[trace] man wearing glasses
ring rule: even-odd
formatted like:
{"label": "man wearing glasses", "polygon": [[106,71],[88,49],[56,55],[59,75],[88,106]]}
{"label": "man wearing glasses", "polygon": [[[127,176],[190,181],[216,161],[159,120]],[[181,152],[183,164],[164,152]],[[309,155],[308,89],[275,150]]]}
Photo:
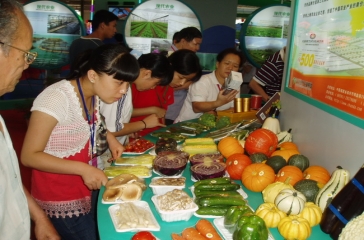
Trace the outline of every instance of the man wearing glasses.
{"label": "man wearing glasses", "polygon": [[[44,212],[31,196],[27,190],[23,187],[20,174],[18,159],[12,145],[11,140],[3,119],[0,114],[0,215],[0,238],[5,239],[30,240],[30,218],[35,222],[35,234],[37,239],[46,239],[55,240],[60,238],[56,231]],[[13,91],[23,72],[37,57],[37,53],[29,52],[32,46],[32,28],[29,21],[22,10],[22,5],[14,0],[0,0],[0,97],[6,93]]]}

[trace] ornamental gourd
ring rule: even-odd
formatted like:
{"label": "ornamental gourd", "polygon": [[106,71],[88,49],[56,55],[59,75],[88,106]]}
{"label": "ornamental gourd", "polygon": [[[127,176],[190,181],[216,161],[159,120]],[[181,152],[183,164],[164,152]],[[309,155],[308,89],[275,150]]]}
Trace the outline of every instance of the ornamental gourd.
{"label": "ornamental gourd", "polygon": [[324,167],[316,165],[315,165],[307,168],[303,173],[303,177],[306,179],[311,179],[316,181],[324,185],[330,180],[330,173]]}
{"label": "ornamental gourd", "polygon": [[295,190],[289,189],[285,189],[281,191],[280,191],[276,198],[275,199],[275,204],[279,210],[283,211],[284,212],[288,215],[296,215],[300,213],[303,210],[306,200],[305,196],[301,193]]}
{"label": "ornamental gourd", "polygon": [[303,175],[301,171],[298,167],[292,166],[287,166],[289,165],[282,167],[277,173],[275,181],[281,182],[285,182],[287,178],[290,178],[290,180],[291,181],[287,182],[293,186],[299,181],[302,179],[303,179]]}
{"label": "ornamental gourd", "polygon": [[266,118],[262,126],[263,129],[267,129],[271,131],[276,134],[280,133],[281,132],[280,128],[280,124],[278,119],[273,117],[269,117],[267,118]]}
{"label": "ornamental gourd", "polygon": [[255,214],[260,217],[264,220],[267,227],[269,228],[273,228],[277,227],[281,219],[287,216],[286,213],[283,212],[278,209],[277,208],[274,204],[275,203],[264,203],[260,205],[256,211]]}
{"label": "ornamental gourd", "polygon": [[278,142],[280,144],[286,142],[292,142],[292,138],[291,129],[290,129],[286,131],[281,131],[281,132],[277,134]]}
{"label": "ornamental gourd", "polygon": [[278,139],[276,135],[272,131],[265,129],[260,128],[255,130],[251,133],[248,136],[245,142],[245,150],[249,153],[247,154],[251,155],[255,153],[262,153],[269,157],[276,149],[276,148],[278,144]]}
{"label": "ornamental gourd", "polygon": [[320,223],[322,216],[322,212],[320,208],[315,204],[311,202],[306,202],[305,205],[304,209],[302,211],[298,216],[299,216],[307,220],[309,223],[311,227],[318,225]]}
{"label": "ornamental gourd", "polygon": [[275,178],[275,174],[273,169],[269,166],[263,163],[254,163],[244,168],[241,180],[245,187],[250,190],[254,192],[260,192],[265,188],[271,183],[273,182]]}
{"label": "ornamental gourd", "polygon": [[218,144],[218,149],[222,155],[226,158],[227,158],[236,153],[240,153],[242,154],[244,153],[244,149],[241,145],[238,140],[232,137],[224,137]]}
{"label": "ornamental gourd", "polygon": [[269,203],[274,203],[274,201],[279,192],[283,190],[284,189],[294,189],[293,186],[288,183],[290,179],[287,179],[286,182],[277,182],[269,184],[262,192],[263,197],[263,201]]}
{"label": "ornamental gourd", "polygon": [[348,171],[339,166],[338,166],[336,170],[333,172],[331,177],[329,181],[325,184],[323,188],[321,188],[316,197],[315,202],[321,209],[323,211],[330,204],[332,200],[343,187],[348,183],[350,179],[350,175]]}
{"label": "ornamental gourd", "polygon": [[292,155],[288,160],[288,165],[290,165],[298,167],[302,172],[308,168],[310,164],[309,159],[305,156],[301,154],[294,154],[296,155]]}
{"label": "ornamental gourd", "polygon": [[236,153],[227,158],[226,163],[226,170],[228,173],[231,179],[237,180],[241,180],[242,173],[246,166],[247,166],[253,163],[252,162],[251,160],[248,156],[244,154]]}
{"label": "ornamental gourd", "polygon": [[283,236],[284,239],[294,239],[301,240],[309,238],[311,234],[311,228],[309,222],[305,219],[301,217],[295,216],[288,216],[284,218],[283,218],[278,225],[278,229],[279,233]]}

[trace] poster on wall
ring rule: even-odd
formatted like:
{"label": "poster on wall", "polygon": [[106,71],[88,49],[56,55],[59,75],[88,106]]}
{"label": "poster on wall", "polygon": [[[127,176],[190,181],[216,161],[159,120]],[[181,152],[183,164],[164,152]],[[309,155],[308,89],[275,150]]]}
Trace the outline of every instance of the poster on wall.
{"label": "poster on wall", "polygon": [[54,1],[35,1],[24,4],[24,11],[30,22],[33,28],[33,44],[32,51],[36,51],[38,53],[38,57],[32,65],[33,68],[50,69],[58,68],[68,64],[69,62],[68,51],[72,41],[85,34],[86,31],[83,22],[76,12],[65,4]]}
{"label": "poster on wall", "polygon": [[351,0],[335,0],[331,1],[325,0],[320,1],[302,0],[295,2],[295,12],[293,18],[293,25],[292,36],[290,44],[289,65],[287,71],[286,89],[291,93],[322,109],[354,123],[359,119],[364,119],[364,26],[364,2]]}
{"label": "poster on wall", "polygon": [[286,46],[289,26],[290,10],[289,6],[280,4],[276,5],[271,5],[255,10],[243,24],[240,34],[240,38],[241,48],[247,58],[255,67],[260,68],[267,58],[279,50]]}
{"label": "poster on wall", "polygon": [[133,49],[145,53],[167,51],[171,51],[174,49],[171,48],[173,35],[182,29],[188,27],[195,27],[201,31],[201,25],[199,19],[192,9],[180,1],[170,0],[154,0],[144,2],[136,7],[128,16],[125,23],[124,32],[125,39],[128,46]]}

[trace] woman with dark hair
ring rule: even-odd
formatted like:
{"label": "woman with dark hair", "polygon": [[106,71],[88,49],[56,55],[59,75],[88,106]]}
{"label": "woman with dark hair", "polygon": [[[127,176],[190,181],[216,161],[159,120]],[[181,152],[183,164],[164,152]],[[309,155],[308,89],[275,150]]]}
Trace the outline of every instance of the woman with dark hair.
{"label": "woman with dark hair", "polygon": [[[169,52],[169,56],[175,51],[183,49],[192,50],[190,51],[196,52],[199,50],[202,39],[202,35],[199,29],[195,27],[186,27],[173,35],[173,44],[171,47],[172,51]],[[191,83],[191,80],[181,86],[174,89],[174,103],[169,106],[168,107],[165,117],[167,125],[172,124],[179,114],[184,102],[187,95],[188,89]]]}
{"label": "woman with dark hair", "polygon": [[[33,168],[32,177],[32,194],[34,198],[47,214],[60,235],[64,239],[97,239],[97,228],[91,204],[91,190],[98,189],[107,182],[107,178],[103,171],[88,163],[96,158],[96,133],[101,124],[101,119],[99,109],[99,99],[107,103],[115,102],[125,94],[129,86],[139,75],[139,69],[137,61],[130,53],[123,51],[123,47],[115,44],[101,46],[93,50],[88,50],[78,59],[72,72],[66,79],[49,86],[34,100],[29,126],[25,138],[21,155],[22,162],[25,166]],[[107,140],[114,158],[120,157],[124,149],[112,134],[107,133]]]}
{"label": "woman with dark hair", "polygon": [[234,90],[227,94],[223,95],[224,90],[221,89],[224,84],[226,79],[232,71],[239,71],[243,63],[243,58],[240,52],[234,48],[229,48],[224,50],[217,55],[216,70],[209,74],[203,75],[198,82],[191,84],[187,97],[179,114],[175,122],[183,121],[197,118],[206,112],[210,112],[215,113],[216,110],[225,110],[233,107],[233,99],[240,96],[240,91]]}
{"label": "woman with dark hair", "polygon": [[[144,117],[142,120],[134,122],[129,122],[133,111],[132,96],[131,88],[129,88],[127,93],[118,101],[112,104],[108,104],[101,102],[101,114],[105,116],[105,120],[108,130],[123,144],[127,142],[127,135],[147,128],[164,127],[165,125],[160,122],[158,117],[154,113]],[[173,69],[167,57],[160,54],[149,53],[141,55],[138,59],[140,70],[139,76],[133,83],[134,88],[141,92],[153,89],[157,86],[165,86],[169,84],[173,77]]]}
{"label": "woman with dark hair", "polygon": [[[202,73],[201,67],[199,63],[199,59],[193,51],[184,49],[185,50],[179,50],[173,53],[168,59],[174,71],[173,80],[166,86],[157,86],[156,88],[146,91],[139,91],[133,84],[132,86],[133,112],[131,122],[141,121],[146,116],[152,114],[156,114],[158,118],[160,118],[161,123],[164,123],[167,107],[175,101],[173,95],[174,89],[182,86],[187,82],[195,82],[201,77]],[[159,127],[144,129],[138,132],[139,136],[143,136],[158,129]]]}

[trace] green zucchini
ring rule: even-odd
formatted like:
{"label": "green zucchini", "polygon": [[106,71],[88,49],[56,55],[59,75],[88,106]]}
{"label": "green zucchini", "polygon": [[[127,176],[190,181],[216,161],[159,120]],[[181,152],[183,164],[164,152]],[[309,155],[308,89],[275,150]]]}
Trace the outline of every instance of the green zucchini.
{"label": "green zucchini", "polygon": [[195,202],[198,203],[201,198],[212,197],[227,198],[234,198],[243,199],[243,198],[240,194],[236,195],[232,195],[221,193],[222,194],[217,194],[203,195],[195,198]]}
{"label": "green zucchini", "polygon": [[237,191],[221,191],[205,190],[200,190],[198,191],[194,191],[195,196],[197,197],[209,195],[217,195],[221,194],[233,196],[240,195]]}
{"label": "green zucchini", "polygon": [[231,183],[231,179],[227,177],[223,177],[219,178],[216,178],[200,180],[194,183],[195,188],[196,187],[200,185],[214,184],[218,184]]}
{"label": "green zucchini", "polygon": [[226,212],[229,208],[231,206],[220,206],[216,207],[199,207],[199,208],[196,212],[196,214],[201,215],[207,215],[220,216],[224,216]]}
{"label": "green zucchini", "polygon": [[201,197],[198,202],[198,205],[204,207],[217,205],[232,206],[241,206],[246,205],[246,202],[242,196],[241,198],[235,197],[234,198],[228,197],[224,197],[215,196],[211,197]]}
{"label": "green zucchini", "polygon": [[203,185],[199,185],[195,187],[195,190],[204,190],[221,191],[231,191],[238,190],[240,187],[240,185],[233,183],[227,183],[225,184],[213,184]]}

